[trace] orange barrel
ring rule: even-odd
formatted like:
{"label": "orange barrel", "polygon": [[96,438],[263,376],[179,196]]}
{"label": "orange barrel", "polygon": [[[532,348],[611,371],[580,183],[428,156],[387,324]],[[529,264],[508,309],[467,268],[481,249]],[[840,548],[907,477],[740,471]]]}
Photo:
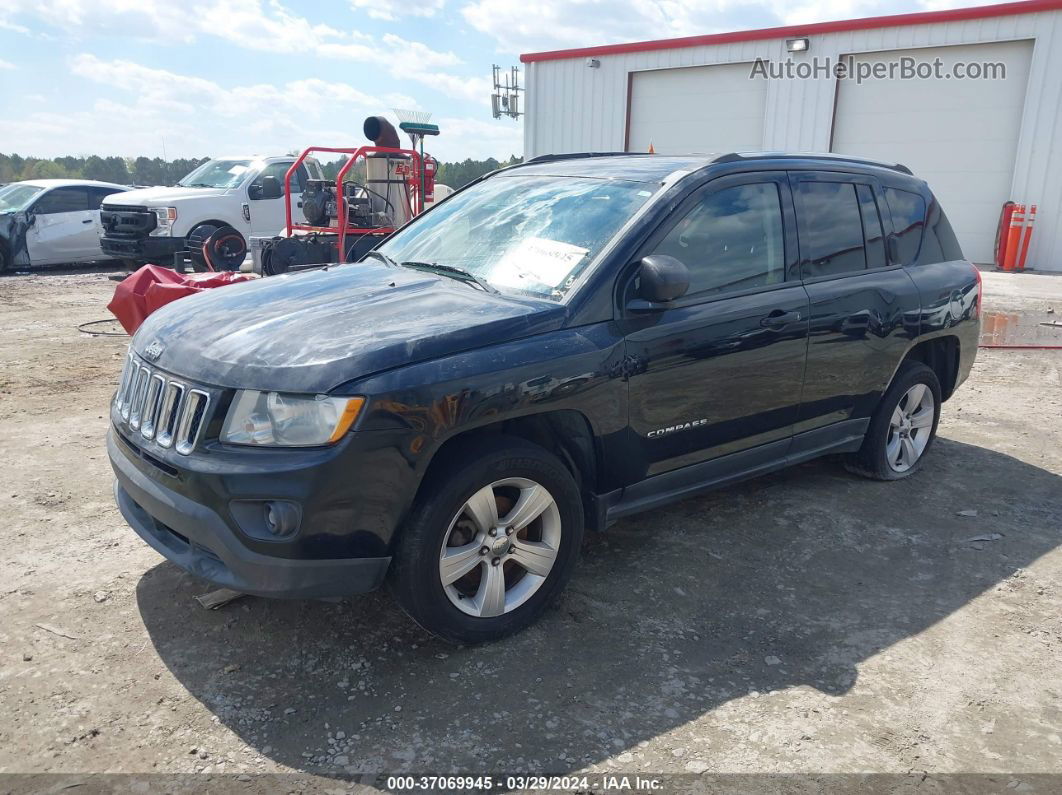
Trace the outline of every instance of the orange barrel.
{"label": "orange barrel", "polygon": [[1025,204],[1016,204],[1013,209],[1010,226],[1007,231],[1003,267],[1004,271],[1015,271],[1019,251],[1020,239],[1024,225],[1025,215]]}
{"label": "orange barrel", "polygon": [[1037,210],[1037,205],[1031,205],[1027,214],[1026,221],[1021,240],[1020,248],[1020,252],[1016,266],[1018,270],[1024,270],[1026,265],[1026,261],[1034,226]]}
{"label": "orange barrel", "polygon": [[1002,268],[1004,263],[1006,244],[1007,239],[1015,203],[1008,200],[1002,206],[996,232],[994,248],[994,261],[997,268]]}

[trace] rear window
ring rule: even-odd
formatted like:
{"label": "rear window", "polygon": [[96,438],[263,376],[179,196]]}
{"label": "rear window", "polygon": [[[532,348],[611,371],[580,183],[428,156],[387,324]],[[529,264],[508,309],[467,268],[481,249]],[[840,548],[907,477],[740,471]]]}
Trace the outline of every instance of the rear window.
{"label": "rear window", "polygon": [[919,194],[904,190],[886,187],[884,191],[893,221],[894,233],[897,239],[897,251],[901,265],[911,265],[916,261],[921,244],[923,228],[926,212],[925,202]]}

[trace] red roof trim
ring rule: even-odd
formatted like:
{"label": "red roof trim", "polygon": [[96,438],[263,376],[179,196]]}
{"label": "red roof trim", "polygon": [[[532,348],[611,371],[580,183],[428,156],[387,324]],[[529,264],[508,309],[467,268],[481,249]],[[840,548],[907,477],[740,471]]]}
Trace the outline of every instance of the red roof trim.
{"label": "red roof trim", "polygon": [[638,52],[779,38],[788,38],[849,31],[957,21],[1015,15],[1062,9],[1062,0],[1025,0],[994,5],[825,22],[799,26],[789,26],[668,39],[636,42],[524,54],[519,57],[523,63]]}

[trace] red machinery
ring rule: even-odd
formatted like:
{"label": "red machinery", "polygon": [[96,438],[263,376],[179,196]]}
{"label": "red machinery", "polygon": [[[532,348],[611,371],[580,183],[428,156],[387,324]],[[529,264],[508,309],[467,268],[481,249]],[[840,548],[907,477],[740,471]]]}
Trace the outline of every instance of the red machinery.
{"label": "red machinery", "polygon": [[[433,191],[436,166],[434,159],[427,156],[423,158],[416,150],[377,146],[365,146],[354,149],[311,146],[304,150],[285,175],[284,186],[286,222],[285,236],[291,238],[296,231],[336,236],[337,262],[347,262],[346,256],[349,252],[346,242],[348,236],[373,236],[382,238],[394,232],[395,226],[368,227],[351,224],[349,220],[348,198],[344,189],[344,179],[359,159],[366,159],[372,154],[408,158],[408,163],[398,163],[395,167],[396,173],[405,179],[407,192],[406,196],[408,217],[412,217],[423,211],[425,196],[430,202]],[[335,193],[337,208],[335,225],[322,226],[296,221],[293,217],[290,195],[291,181],[299,167],[310,154],[317,152],[347,154],[348,158],[337,174],[335,182]],[[422,176],[424,188],[421,192]]]}

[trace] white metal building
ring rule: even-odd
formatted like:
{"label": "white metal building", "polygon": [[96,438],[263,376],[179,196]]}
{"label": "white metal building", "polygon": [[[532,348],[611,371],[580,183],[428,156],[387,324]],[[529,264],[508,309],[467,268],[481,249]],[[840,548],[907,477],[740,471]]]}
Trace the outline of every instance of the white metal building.
{"label": "white metal building", "polygon": [[[1006,200],[1039,205],[1028,267],[1062,271],[1062,0],[1029,0],[998,5],[522,55],[526,73],[524,156],[585,151],[625,151],[675,153],[768,150],[838,152],[903,163],[931,184],[948,214],[967,256],[977,262],[991,263],[1000,208]],[[923,64],[940,60],[941,77],[922,79],[841,79],[824,70],[808,79],[750,77],[757,60],[794,69],[845,61],[852,71],[889,68],[907,58]],[[968,64],[985,71],[1000,69],[975,65],[1004,64],[1005,79],[956,79],[956,69]],[[792,40],[806,39],[806,51],[790,52]]]}

